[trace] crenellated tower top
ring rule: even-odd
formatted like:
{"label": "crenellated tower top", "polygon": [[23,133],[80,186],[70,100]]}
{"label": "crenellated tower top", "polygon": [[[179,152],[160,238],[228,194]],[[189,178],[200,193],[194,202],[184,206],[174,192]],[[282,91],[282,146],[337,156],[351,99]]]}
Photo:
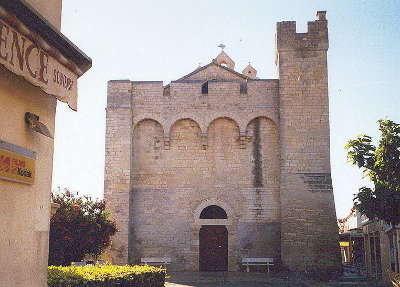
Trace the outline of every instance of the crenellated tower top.
{"label": "crenellated tower top", "polygon": [[277,23],[277,36],[276,34],[277,49],[278,51],[293,50],[327,50],[329,46],[328,36],[328,32],[326,16],[326,11],[318,11],[316,15],[317,19],[313,21],[308,22],[308,29],[307,33],[296,33],[296,21],[285,21]]}

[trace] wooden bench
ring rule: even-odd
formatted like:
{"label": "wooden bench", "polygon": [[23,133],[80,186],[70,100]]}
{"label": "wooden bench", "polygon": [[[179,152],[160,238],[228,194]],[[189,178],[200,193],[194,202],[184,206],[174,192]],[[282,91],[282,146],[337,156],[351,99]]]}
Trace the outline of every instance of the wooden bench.
{"label": "wooden bench", "polygon": [[242,265],[246,266],[246,271],[249,272],[250,272],[250,266],[267,266],[267,271],[270,272],[270,266],[273,266],[274,264],[274,259],[272,258],[242,258]]}
{"label": "wooden bench", "polygon": [[141,263],[147,265],[161,265],[161,266],[166,268],[166,265],[171,263],[171,258],[167,257],[159,257],[161,258],[155,257],[148,257],[144,258],[141,258]]}

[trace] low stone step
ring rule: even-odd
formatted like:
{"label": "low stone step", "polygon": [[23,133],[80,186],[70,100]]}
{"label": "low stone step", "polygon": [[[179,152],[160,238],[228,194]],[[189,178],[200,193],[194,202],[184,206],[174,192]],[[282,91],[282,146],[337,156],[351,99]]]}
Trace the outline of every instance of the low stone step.
{"label": "low stone step", "polygon": [[345,281],[343,282],[332,282],[327,285],[327,287],[369,287],[386,287],[386,286],[383,282],[365,281]]}
{"label": "low stone step", "polygon": [[357,282],[361,282],[365,281],[366,282],[371,281],[369,280],[364,277],[344,277],[342,278],[337,279],[337,281],[342,282],[350,282],[354,281]]}

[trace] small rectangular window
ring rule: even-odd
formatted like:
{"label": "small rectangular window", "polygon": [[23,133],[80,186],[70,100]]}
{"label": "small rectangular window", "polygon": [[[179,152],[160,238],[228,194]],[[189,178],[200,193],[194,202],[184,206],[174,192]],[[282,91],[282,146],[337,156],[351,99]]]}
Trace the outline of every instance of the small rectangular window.
{"label": "small rectangular window", "polygon": [[247,82],[243,82],[245,83],[241,83],[240,86],[240,94],[247,94]]}
{"label": "small rectangular window", "polygon": [[202,85],[201,90],[202,94],[208,94],[208,81],[206,82]]}

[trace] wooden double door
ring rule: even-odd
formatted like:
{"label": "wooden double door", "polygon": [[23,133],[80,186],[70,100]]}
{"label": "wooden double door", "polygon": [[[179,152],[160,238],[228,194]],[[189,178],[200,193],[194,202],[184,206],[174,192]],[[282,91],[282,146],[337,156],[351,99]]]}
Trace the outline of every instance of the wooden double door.
{"label": "wooden double door", "polygon": [[228,232],[225,226],[219,225],[206,225],[201,227],[199,234],[199,263],[200,271],[228,271]]}

